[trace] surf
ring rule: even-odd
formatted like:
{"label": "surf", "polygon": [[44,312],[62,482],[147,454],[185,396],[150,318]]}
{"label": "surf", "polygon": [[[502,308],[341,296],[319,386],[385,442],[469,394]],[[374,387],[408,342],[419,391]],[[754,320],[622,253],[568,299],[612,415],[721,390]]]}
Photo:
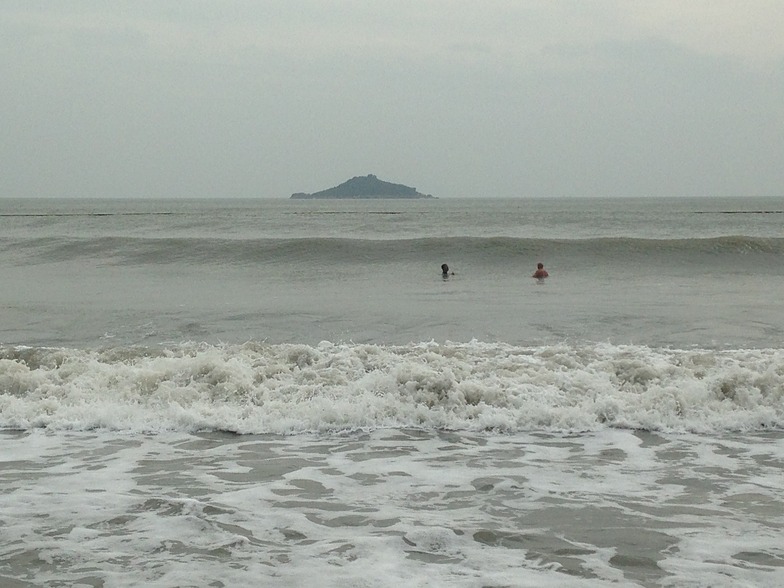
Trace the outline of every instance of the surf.
{"label": "surf", "polygon": [[504,434],[535,431],[562,432],[594,431],[610,428],[708,433],[769,430],[784,427],[784,376],[778,367],[784,362],[784,350],[680,350],[606,344],[529,347],[474,341],[466,343],[421,343],[398,346],[322,342],[318,345],[247,343],[236,345],[183,344],[158,349],[135,347],[84,350],[60,348],[5,347],[0,354],[0,428],[12,430],[46,429],[136,431],[227,431],[242,434],[291,434],[400,428],[486,432]]}

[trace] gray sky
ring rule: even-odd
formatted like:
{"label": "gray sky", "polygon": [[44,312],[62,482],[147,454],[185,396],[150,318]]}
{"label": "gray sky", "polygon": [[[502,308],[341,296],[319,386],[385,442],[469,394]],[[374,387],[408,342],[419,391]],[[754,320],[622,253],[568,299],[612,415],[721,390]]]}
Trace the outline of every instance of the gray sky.
{"label": "gray sky", "polygon": [[136,0],[0,1],[0,197],[288,197],[292,192],[320,190],[367,173],[441,197],[784,195],[784,0],[344,0]]}

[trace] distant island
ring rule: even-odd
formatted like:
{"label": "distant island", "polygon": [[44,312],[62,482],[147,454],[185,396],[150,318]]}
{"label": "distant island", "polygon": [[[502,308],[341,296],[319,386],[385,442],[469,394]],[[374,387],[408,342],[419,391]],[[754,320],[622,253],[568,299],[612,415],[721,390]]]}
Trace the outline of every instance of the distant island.
{"label": "distant island", "polygon": [[313,193],[295,193],[291,195],[291,199],[342,199],[387,198],[408,199],[433,198],[433,196],[420,193],[414,188],[399,184],[387,182],[380,180],[373,174],[355,177],[335,187]]}

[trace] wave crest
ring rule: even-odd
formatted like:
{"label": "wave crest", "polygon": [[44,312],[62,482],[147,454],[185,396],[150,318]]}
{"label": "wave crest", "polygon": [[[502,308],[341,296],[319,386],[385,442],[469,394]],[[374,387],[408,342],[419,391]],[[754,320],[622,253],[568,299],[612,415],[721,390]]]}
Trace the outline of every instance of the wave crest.
{"label": "wave crest", "polygon": [[300,238],[280,239],[156,238],[106,237],[85,239],[65,238],[44,238],[21,241],[0,242],[0,250],[24,260],[24,264],[58,262],[89,259],[117,265],[159,265],[163,264],[226,265],[290,264],[306,262],[322,265],[337,260],[344,264],[376,264],[391,261],[413,261],[459,257],[464,260],[493,264],[514,262],[522,255],[535,255],[545,251],[549,257],[576,259],[592,264],[598,259],[611,263],[631,259],[666,262],[676,255],[679,260],[700,263],[740,256],[748,262],[755,256],[777,260],[784,254],[784,238],[764,238],[739,235],[696,239],[645,239],[624,237],[585,239],[533,239],[506,237],[448,237],[409,239]]}
{"label": "wave crest", "polygon": [[722,351],[654,349],[642,346],[588,345],[559,345],[535,348],[473,341],[469,343],[427,343],[393,346],[322,343],[316,346],[251,342],[241,345],[186,344],[164,349],[128,348],[89,350],[8,347],[0,350],[0,429],[40,428],[85,430],[98,428],[135,431],[228,431],[244,434],[294,434],[306,432],[408,428],[510,432],[525,431],[582,431],[613,427],[665,431],[717,432],[781,428],[784,424],[784,351],[776,349]]}

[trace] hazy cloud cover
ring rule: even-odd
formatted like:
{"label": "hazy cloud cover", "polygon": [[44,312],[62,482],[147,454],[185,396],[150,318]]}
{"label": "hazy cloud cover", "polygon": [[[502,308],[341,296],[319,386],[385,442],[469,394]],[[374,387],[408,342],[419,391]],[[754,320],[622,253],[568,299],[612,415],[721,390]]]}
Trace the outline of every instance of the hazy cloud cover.
{"label": "hazy cloud cover", "polygon": [[2,124],[0,197],[288,197],[292,192],[320,190],[369,172],[441,197],[500,196],[784,195],[784,3],[779,0],[563,0],[444,0],[134,1],[74,0],[67,2],[4,0],[0,5],[0,120]]}

